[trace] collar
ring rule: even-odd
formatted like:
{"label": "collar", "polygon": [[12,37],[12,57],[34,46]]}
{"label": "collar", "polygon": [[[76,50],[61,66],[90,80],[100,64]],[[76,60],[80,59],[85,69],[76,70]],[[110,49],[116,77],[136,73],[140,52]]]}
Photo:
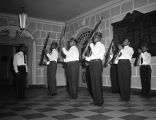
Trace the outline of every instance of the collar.
{"label": "collar", "polygon": [[19,51],[18,54],[23,54],[23,55],[25,54],[21,51]]}

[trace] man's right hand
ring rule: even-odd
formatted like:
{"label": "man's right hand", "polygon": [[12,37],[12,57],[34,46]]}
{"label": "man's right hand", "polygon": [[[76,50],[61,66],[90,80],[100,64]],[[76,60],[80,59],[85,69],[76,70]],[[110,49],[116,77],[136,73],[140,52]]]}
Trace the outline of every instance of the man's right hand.
{"label": "man's right hand", "polygon": [[89,40],[88,44],[90,45],[92,42],[92,40]]}
{"label": "man's right hand", "polygon": [[120,43],[118,46],[119,50],[123,49],[123,47]]}
{"label": "man's right hand", "polygon": [[86,56],[82,55],[82,59],[86,59]]}

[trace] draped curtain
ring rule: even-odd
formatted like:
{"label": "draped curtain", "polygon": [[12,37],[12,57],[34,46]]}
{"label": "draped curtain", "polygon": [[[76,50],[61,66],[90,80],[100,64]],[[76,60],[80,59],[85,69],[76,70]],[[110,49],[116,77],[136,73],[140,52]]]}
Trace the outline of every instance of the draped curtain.
{"label": "draped curtain", "polygon": [[137,11],[133,11],[132,13],[127,13],[127,14],[123,20],[112,24],[113,28],[113,37],[114,43],[117,47],[118,44],[122,44],[124,38],[128,38],[130,40],[131,44],[135,52],[134,57],[137,55],[137,50],[140,46],[143,43],[147,43],[150,51],[152,55],[152,56],[156,56],[156,11],[154,11],[147,13],[141,13]]}

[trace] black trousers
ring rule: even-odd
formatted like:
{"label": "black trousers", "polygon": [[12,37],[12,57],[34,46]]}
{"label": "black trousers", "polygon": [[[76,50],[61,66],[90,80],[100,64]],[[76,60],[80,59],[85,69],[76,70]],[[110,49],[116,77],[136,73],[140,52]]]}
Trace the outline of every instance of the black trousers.
{"label": "black trousers", "polygon": [[16,96],[19,98],[25,98],[26,84],[26,79],[27,73],[26,72],[26,68],[23,64],[23,66],[18,66],[18,71],[20,72],[16,74],[15,72],[15,86]]}
{"label": "black trousers", "polygon": [[113,93],[118,93],[119,91],[119,87],[118,78],[117,65],[118,64],[111,64],[110,71],[111,87]]}
{"label": "black trousers", "polygon": [[100,60],[95,61],[97,60],[93,61],[90,61],[89,72],[90,70],[90,72],[91,88],[93,96],[93,104],[98,105],[99,105],[103,104],[104,100],[103,99],[103,95],[102,80],[102,70],[103,72],[102,61]]}
{"label": "black trousers", "polygon": [[66,69],[67,79],[67,83],[68,87],[67,85],[69,94],[73,99],[76,99],[78,96],[78,88],[79,74],[79,62],[77,61],[70,61],[72,62],[67,62],[66,65]]}
{"label": "black trousers", "polygon": [[93,97],[93,96],[91,84],[90,74],[89,70],[89,66],[90,65],[86,66],[86,71],[85,76],[88,90],[91,96],[92,99]]}
{"label": "black trousers", "polygon": [[149,96],[151,89],[151,69],[150,65],[141,65],[140,68],[140,74],[142,89],[142,95],[145,96]]}
{"label": "black trousers", "polygon": [[57,92],[56,78],[57,63],[56,61],[50,61],[50,63],[47,67],[47,81],[49,93],[52,95],[52,94],[56,94]]}
{"label": "black trousers", "polygon": [[121,59],[120,61],[119,59],[118,66],[118,76],[119,86],[121,98],[122,100],[129,101],[130,99],[131,82],[131,64],[129,60],[127,59]]}

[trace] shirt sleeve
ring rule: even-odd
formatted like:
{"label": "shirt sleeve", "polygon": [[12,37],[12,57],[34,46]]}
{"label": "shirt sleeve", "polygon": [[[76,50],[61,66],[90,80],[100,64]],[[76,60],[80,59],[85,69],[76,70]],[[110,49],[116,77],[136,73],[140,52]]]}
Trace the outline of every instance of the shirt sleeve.
{"label": "shirt sleeve", "polygon": [[64,48],[62,48],[63,52],[66,56],[73,56],[71,55],[75,54],[76,49],[74,48],[76,47],[72,47],[68,50],[67,50]]}
{"label": "shirt sleeve", "polygon": [[68,52],[63,46],[62,50],[65,55],[69,54],[68,53]]}
{"label": "shirt sleeve", "polygon": [[18,73],[17,62],[17,57],[18,56],[14,55],[13,64],[14,70],[17,74]]}
{"label": "shirt sleeve", "polygon": [[51,55],[48,53],[46,55],[48,58],[49,59]]}

